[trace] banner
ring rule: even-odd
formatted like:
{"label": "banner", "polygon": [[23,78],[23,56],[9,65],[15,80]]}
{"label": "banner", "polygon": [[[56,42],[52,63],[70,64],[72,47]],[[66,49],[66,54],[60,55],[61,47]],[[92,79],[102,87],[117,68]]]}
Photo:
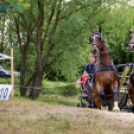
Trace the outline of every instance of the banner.
{"label": "banner", "polygon": [[12,85],[0,84],[0,100],[8,100],[12,89]]}

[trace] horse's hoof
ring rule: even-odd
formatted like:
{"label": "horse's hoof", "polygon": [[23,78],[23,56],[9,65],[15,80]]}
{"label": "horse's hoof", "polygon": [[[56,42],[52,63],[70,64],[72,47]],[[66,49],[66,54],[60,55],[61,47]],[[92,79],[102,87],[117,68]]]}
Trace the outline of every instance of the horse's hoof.
{"label": "horse's hoof", "polygon": [[114,112],[120,112],[120,110],[118,106],[115,106],[113,109]]}
{"label": "horse's hoof", "polygon": [[105,106],[101,106],[101,110],[108,110],[108,107],[107,106],[103,107]]}

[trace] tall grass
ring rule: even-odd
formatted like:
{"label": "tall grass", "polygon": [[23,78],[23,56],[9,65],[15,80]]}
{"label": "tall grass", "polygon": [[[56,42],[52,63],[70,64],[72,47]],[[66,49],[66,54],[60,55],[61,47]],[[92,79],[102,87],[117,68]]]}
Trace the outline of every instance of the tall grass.
{"label": "tall grass", "polygon": [[48,81],[44,80],[42,84],[42,88],[41,91],[43,94],[47,94],[51,95],[52,94],[56,94],[66,96],[71,96],[76,95],[80,92],[79,91],[78,85],[77,87],[75,83],[70,84],[68,83],[58,82]]}

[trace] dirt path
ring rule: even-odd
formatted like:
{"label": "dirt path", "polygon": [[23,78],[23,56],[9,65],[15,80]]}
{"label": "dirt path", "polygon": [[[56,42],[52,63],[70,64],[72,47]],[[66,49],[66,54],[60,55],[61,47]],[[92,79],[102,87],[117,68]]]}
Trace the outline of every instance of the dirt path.
{"label": "dirt path", "polygon": [[78,108],[59,106],[54,107],[52,106],[48,106],[46,112],[48,111],[53,114],[56,114],[57,113],[61,115],[69,114],[75,117],[75,116],[79,118],[79,117],[81,118],[82,117],[86,119],[84,120],[88,120],[88,118],[94,118],[96,117],[101,120],[109,120],[120,121],[131,122],[129,123],[134,122],[134,114],[132,113],[119,112],[119,113],[110,112],[105,110],[93,109]]}
{"label": "dirt path", "polygon": [[[0,134],[8,134],[12,133],[17,134],[26,134],[24,133],[33,134],[63,134],[61,133],[70,134],[122,134],[134,134],[134,114],[132,113],[126,113],[122,112],[118,113],[110,112],[103,110],[82,108],[63,106],[65,105],[53,105],[42,102],[31,101],[29,102],[19,100],[19,101],[0,102],[1,107],[0,108]],[[8,131],[9,127],[12,130]],[[14,121],[15,125],[13,127],[13,123]],[[19,127],[19,132],[17,131],[18,129]],[[39,128],[41,132],[37,132],[39,131]],[[31,127],[31,131],[29,130]],[[43,132],[45,131],[46,133]]]}

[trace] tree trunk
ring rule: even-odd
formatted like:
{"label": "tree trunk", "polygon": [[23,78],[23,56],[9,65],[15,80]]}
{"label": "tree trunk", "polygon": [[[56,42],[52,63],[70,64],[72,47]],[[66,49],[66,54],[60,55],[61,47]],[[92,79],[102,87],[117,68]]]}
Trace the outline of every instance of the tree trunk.
{"label": "tree trunk", "polygon": [[[0,45],[1,43],[0,51],[2,54],[3,50],[4,42],[5,36],[4,31],[5,33],[5,15],[3,15],[2,19],[3,17],[3,25],[2,23],[3,27],[1,33],[1,37],[2,37],[1,41]],[[0,60],[0,64],[2,64],[2,60]]]}
{"label": "tree trunk", "polygon": [[19,45],[21,53],[21,61],[20,76],[20,96],[25,96],[26,94],[26,90],[28,90],[24,87],[25,85],[25,78],[26,64],[26,59],[27,51],[29,43],[30,39],[29,41],[29,37],[28,35],[27,42],[27,43],[22,45],[22,41],[20,35],[20,29],[19,16],[15,18],[14,19],[15,24],[16,28],[16,31],[18,38]]}
{"label": "tree trunk", "polygon": [[33,80],[32,87],[33,87],[30,92],[29,96],[31,99],[35,99],[38,98],[40,91],[42,83],[43,77],[43,68],[42,70],[38,70],[36,74],[33,78]]}
{"label": "tree trunk", "polygon": [[44,3],[41,1],[36,2],[38,3],[39,12],[38,15],[37,30],[37,38],[36,36],[37,41],[35,45],[36,47],[37,56],[37,60],[36,63],[38,64],[35,64],[35,70],[37,70],[36,74],[33,78],[32,84],[32,88],[30,92],[30,98],[34,99],[38,98],[40,91],[41,86],[42,84],[43,74],[43,70],[42,55],[42,46],[44,42],[43,42],[41,37],[43,32],[42,26],[43,28],[44,14]]}
{"label": "tree trunk", "polygon": [[26,94],[27,88],[24,87],[25,83],[25,77],[26,63],[26,54],[22,52],[21,55],[21,64],[20,75],[21,73],[20,78],[20,96],[25,96]]}

